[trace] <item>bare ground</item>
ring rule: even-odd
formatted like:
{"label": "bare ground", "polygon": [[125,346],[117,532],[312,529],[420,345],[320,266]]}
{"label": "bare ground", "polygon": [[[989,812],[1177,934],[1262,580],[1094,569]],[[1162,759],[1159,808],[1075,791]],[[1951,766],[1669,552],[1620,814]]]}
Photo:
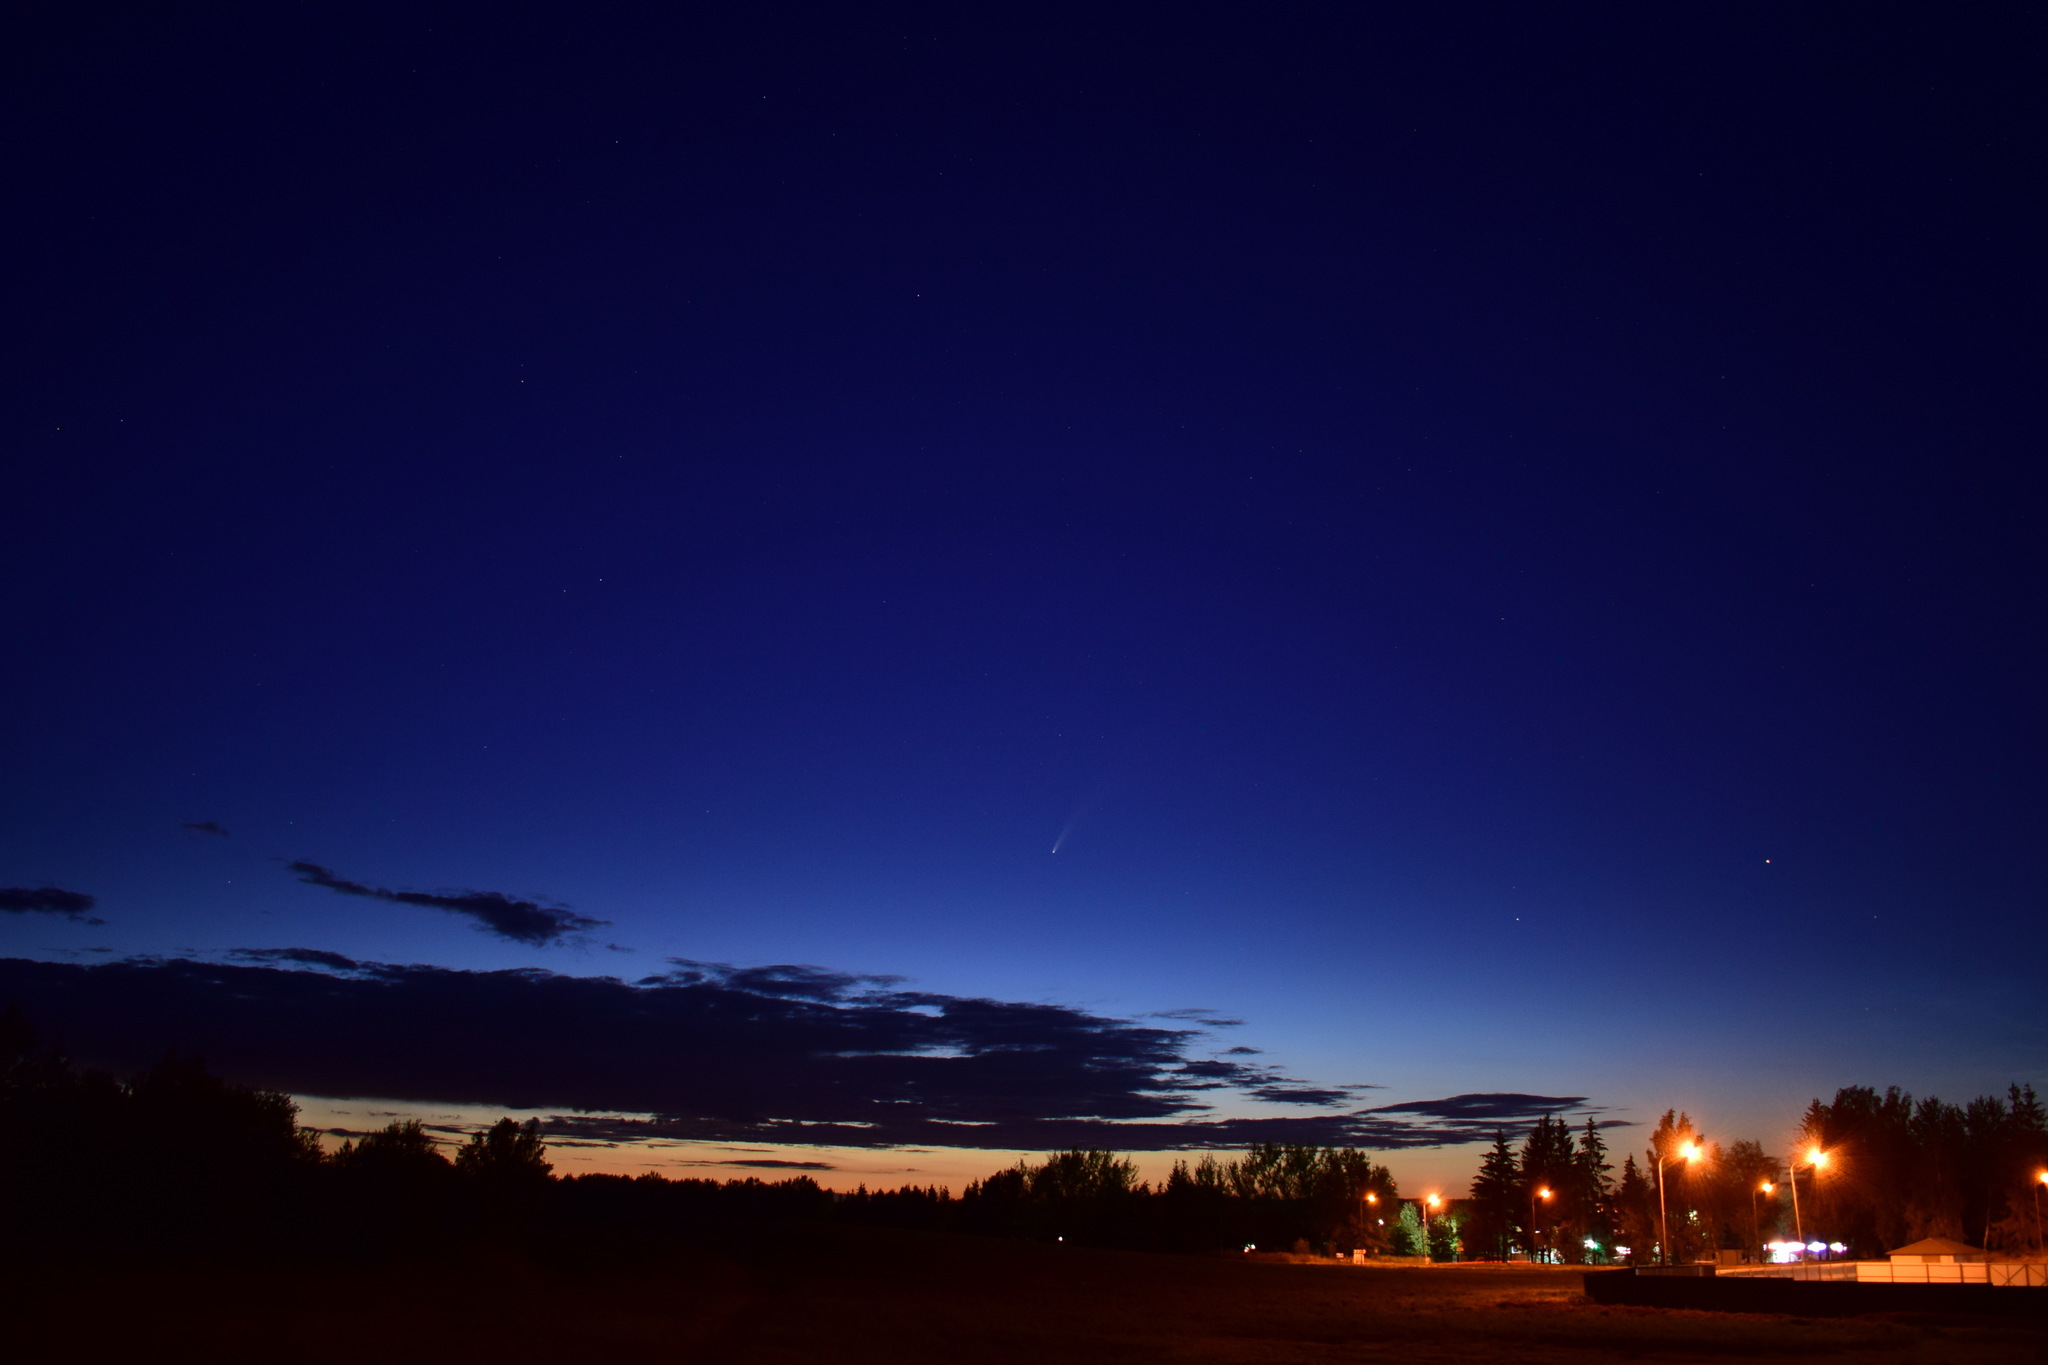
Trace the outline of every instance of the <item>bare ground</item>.
{"label": "bare ground", "polygon": [[2048,1330],[2039,1324],[1957,1318],[1819,1320],[1602,1307],[1584,1301],[1577,1273],[1535,1266],[1380,1270],[1130,1254],[942,1236],[824,1228],[740,1256],[695,1254],[654,1266],[566,1273],[511,1263],[343,1271],[306,1265],[235,1269],[91,1262],[11,1267],[0,1290],[0,1354],[17,1361],[255,1360],[300,1362],[421,1360],[552,1361],[630,1354],[637,1362],[1030,1362],[1169,1362],[1191,1365],[1397,1361],[1404,1365],[1470,1362],[1849,1362],[2040,1364],[2048,1358]]}

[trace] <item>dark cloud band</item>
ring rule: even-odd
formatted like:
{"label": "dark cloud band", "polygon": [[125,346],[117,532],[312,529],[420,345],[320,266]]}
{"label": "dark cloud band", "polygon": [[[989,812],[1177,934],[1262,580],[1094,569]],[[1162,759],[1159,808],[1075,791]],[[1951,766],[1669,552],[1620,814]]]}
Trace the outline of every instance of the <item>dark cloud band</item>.
{"label": "dark cloud band", "polygon": [[532,969],[485,972],[355,962],[336,953],[299,949],[243,950],[244,965],[140,958],[88,966],[0,958],[0,1000],[13,1000],[82,1059],[121,1069],[148,1064],[169,1044],[199,1052],[234,1079],[300,1093],[654,1115],[649,1119],[565,1118],[554,1129],[570,1139],[625,1141],[656,1138],[748,1143],[1049,1149],[1082,1146],[1154,1150],[1290,1141],[1396,1148],[1478,1140],[1499,1127],[1578,1106],[1577,1097],[1474,1095],[1338,1114],[1214,1118],[1207,1092],[1300,1089],[1271,1097],[1291,1104],[1342,1098],[1346,1090],[1308,1088],[1259,1066],[1193,1054],[1207,1035],[1063,1007],[902,990],[896,980],[797,967],[740,968],[696,961],[635,983]]}
{"label": "dark cloud band", "polygon": [[90,895],[50,886],[39,888],[0,888],[0,912],[54,914],[91,923],[102,923],[86,917],[95,904],[95,899]]}
{"label": "dark cloud band", "polygon": [[548,906],[488,891],[399,892],[349,880],[320,865],[296,860],[287,866],[303,882],[349,895],[441,910],[470,917],[483,930],[511,941],[542,947],[582,931],[606,925],[610,922],[588,917],[563,907]]}

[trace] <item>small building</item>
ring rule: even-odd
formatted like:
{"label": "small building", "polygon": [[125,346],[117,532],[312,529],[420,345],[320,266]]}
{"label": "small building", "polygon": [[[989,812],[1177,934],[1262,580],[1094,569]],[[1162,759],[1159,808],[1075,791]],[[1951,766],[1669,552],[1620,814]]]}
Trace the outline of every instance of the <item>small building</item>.
{"label": "small building", "polygon": [[1948,1238],[1932,1237],[1889,1251],[1886,1257],[1895,1265],[1925,1265],[1971,1263],[1985,1262],[1990,1258],[1985,1250]]}

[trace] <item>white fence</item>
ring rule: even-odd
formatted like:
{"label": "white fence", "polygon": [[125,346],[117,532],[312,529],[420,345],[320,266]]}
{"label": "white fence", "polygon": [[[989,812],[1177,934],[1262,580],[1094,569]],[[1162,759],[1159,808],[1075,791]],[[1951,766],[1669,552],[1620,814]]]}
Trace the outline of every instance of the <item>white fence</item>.
{"label": "white fence", "polygon": [[2048,1262],[2028,1261],[1938,1262],[1847,1261],[1796,1265],[1717,1267],[1717,1276],[1729,1277],[1786,1279],[1817,1282],[1848,1282],[1889,1284],[1981,1284],[2012,1287],[2048,1287]]}

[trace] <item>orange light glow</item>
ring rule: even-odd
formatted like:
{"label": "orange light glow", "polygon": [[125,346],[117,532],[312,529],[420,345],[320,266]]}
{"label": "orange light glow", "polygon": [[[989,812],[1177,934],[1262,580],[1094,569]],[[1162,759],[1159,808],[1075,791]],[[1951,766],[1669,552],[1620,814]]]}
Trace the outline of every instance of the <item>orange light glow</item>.
{"label": "orange light glow", "polygon": [[1774,1186],[1773,1182],[1766,1180],[1761,1183],[1759,1188],[1761,1193],[1768,1195],[1774,1191]]}
{"label": "orange light glow", "polygon": [[1809,1154],[1809,1161],[1817,1170],[1824,1167],[1828,1164],[1829,1154],[1815,1147]]}
{"label": "orange light glow", "polygon": [[1427,1197],[1427,1203],[1429,1207],[1434,1208],[1440,1203],[1440,1197],[1436,1194],[1432,1194]]}
{"label": "orange light glow", "polygon": [[1544,1200],[1549,1200],[1552,1196],[1552,1191],[1547,1188],[1542,1188],[1537,1193],[1537,1197]]}

